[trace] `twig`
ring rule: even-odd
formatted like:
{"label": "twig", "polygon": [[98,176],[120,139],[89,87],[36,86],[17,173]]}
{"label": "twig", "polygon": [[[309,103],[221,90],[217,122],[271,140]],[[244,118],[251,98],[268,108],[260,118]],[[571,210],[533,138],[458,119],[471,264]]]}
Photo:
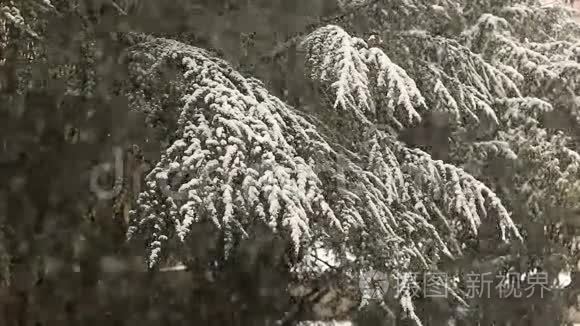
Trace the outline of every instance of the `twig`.
{"label": "twig", "polygon": [[317,256],[313,254],[311,254],[311,257],[315,258],[316,260],[321,262],[323,263],[332,269],[338,269],[338,267],[334,266],[333,266],[329,263],[321,259]]}
{"label": "twig", "polygon": [[118,10],[119,12],[120,13],[125,16],[127,15],[127,12],[120,7],[114,0],[112,0],[110,1],[114,8]]}

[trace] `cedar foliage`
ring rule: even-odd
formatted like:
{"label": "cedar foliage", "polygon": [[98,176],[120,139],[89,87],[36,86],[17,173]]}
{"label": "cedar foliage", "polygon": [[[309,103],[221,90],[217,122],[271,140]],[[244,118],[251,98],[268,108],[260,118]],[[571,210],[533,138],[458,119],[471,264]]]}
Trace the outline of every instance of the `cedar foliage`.
{"label": "cedar foliage", "polygon": [[[557,6],[546,7],[535,1],[385,1],[375,0],[299,3],[290,12],[287,4],[239,3],[235,1],[159,4],[149,1],[27,1],[2,3],[1,42],[3,106],[16,108],[31,91],[52,94],[58,104],[65,97],[78,98],[85,113],[92,102],[142,117],[131,138],[125,131],[113,135],[113,144],[149,146],[151,166],[139,195],[122,197],[132,209],[128,236],[142,245],[149,268],[154,270],[165,261],[184,260],[195,275],[193,282],[208,283],[203,302],[195,304],[184,298],[180,307],[197,306],[186,318],[206,323],[272,324],[276,319],[291,323],[306,319],[354,318],[353,308],[369,293],[347,284],[378,271],[405,285],[382,298],[386,307],[397,307],[417,325],[430,320],[436,313],[427,311],[428,301],[411,293],[422,281],[408,273],[445,272],[450,276],[483,271],[481,260],[492,264],[485,269],[502,276],[506,270],[524,272],[541,267],[551,279],[576,260],[575,223],[579,155],[577,151],[578,38],[580,30],[568,10]],[[444,313],[464,322],[518,320],[528,313],[517,311],[503,315],[466,296],[464,283],[443,284],[451,295]],[[313,285],[324,278],[327,289],[341,288],[339,297],[353,297],[346,311],[333,306],[305,312],[292,303],[326,295],[291,295],[282,289],[296,281]],[[96,243],[113,235],[108,226],[97,232],[74,219],[79,208],[65,214],[62,208],[55,208],[57,224],[68,214],[72,218],[65,228],[91,239],[90,251],[82,259],[87,286],[97,285],[99,275],[90,275],[100,254]],[[18,257],[17,241],[36,232],[21,227],[18,221],[3,217],[11,237],[4,241],[3,257]],[[258,291],[264,302],[273,301],[269,313],[246,309],[235,297],[251,298],[260,287],[279,289],[269,294]],[[241,259],[245,247],[274,259],[262,267],[255,259]],[[78,194],[85,207],[105,207],[109,203],[92,204],[94,194]],[[277,35],[248,19],[254,12],[265,25],[281,30]],[[62,32],[65,18],[79,27],[74,36]],[[480,307],[479,312],[460,316],[456,306]],[[102,209],[97,220],[108,225],[113,211]],[[33,238],[34,255],[48,256],[39,241]],[[324,17],[307,19],[300,15],[316,8]],[[59,135],[49,149],[50,156],[61,152]],[[229,284],[224,292],[209,300],[217,284]],[[262,243],[280,242],[282,250],[247,244]],[[549,308],[559,296],[535,299]],[[4,279],[11,280],[12,268],[3,263]],[[333,256],[329,273],[319,262]],[[48,203],[33,203],[44,214]],[[238,26],[248,30],[240,35],[231,35]],[[272,19],[286,10],[282,24]],[[39,196],[63,192],[47,188]],[[107,250],[119,250],[121,243],[114,242]],[[263,275],[281,275],[275,282]],[[443,133],[437,144],[432,133]],[[489,248],[487,242],[506,244]],[[33,167],[27,180],[40,170]]]}

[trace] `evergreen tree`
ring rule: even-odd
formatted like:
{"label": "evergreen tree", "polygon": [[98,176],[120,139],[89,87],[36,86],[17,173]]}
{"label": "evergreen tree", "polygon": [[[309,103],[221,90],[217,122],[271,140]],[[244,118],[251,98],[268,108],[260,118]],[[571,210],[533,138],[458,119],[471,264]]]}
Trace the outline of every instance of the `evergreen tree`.
{"label": "evergreen tree", "polygon": [[[395,320],[438,325],[450,320],[473,324],[510,323],[560,317],[562,292],[508,301],[518,308],[497,307],[497,300],[470,298],[465,274],[489,272],[494,278],[519,273],[492,293],[538,283],[538,270],[547,274],[546,286],[577,261],[576,231],[579,161],[577,132],[579,81],[579,26],[569,10],[532,1],[391,1],[375,0],[315,1],[308,5],[299,3],[293,8],[317,7],[325,16],[306,22],[287,12],[284,17],[295,24],[272,37],[279,24],[269,21],[265,28],[233,36],[234,24],[225,22],[235,16],[241,27],[249,14],[270,8],[261,18],[279,15],[285,3],[265,5],[258,1],[160,4],[151,2],[79,1],[27,1],[2,4],[2,89],[7,95],[5,103],[16,103],[18,95],[40,90],[112,103],[121,97],[132,111],[145,116],[146,135],[160,146],[137,198],[121,197],[131,205],[129,238],[142,240],[150,270],[169,260],[181,260],[200,277],[192,282],[206,283],[200,305],[215,311],[190,318],[203,323],[271,324],[340,319],[353,320],[358,306],[360,322],[377,307],[366,300],[372,294],[384,310],[397,309]],[[424,276],[445,273],[446,278],[433,281],[448,294],[446,301],[426,297]],[[377,296],[375,288],[367,289],[358,282],[378,273],[397,286]],[[75,38],[56,32],[63,18],[74,19],[80,31]],[[223,17],[211,32],[190,21],[200,17]],[[268,311],[243,308],[254,294]],[[164,15],[179,15],[179,21],[168,27]],[[271,294],[255,290],[261,287],[278,289]],[[151,20],[160,21],[159,30],[151,30]],[[466,314],[465,307],[477,308]]]}

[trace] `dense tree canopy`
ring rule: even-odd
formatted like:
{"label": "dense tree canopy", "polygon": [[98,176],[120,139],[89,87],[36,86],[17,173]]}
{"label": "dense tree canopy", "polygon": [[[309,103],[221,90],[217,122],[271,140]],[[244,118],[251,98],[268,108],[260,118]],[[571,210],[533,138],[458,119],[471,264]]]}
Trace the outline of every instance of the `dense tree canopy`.
{"label": "dense tree canopy", "polygon": [[[107,318],[66,309],[67,322],[115,321],[123,325],[147,322],[259,325],[317,323],[343,319],[362,325],[386,325],[392,322],[439,325],[449,321],[486,325],[560,321],[566,293],[551,285],[564,270],[576,269],[580,155],[578,151],[578,95],[580,91],[580,26],[566,7],[530,1],[397,0],[241,1],[96,1],[23,0],[1,2],[0,79],[4,140],[0,224],[0,274],[8,290],[46,303],[50,286],[94,294],[94,300],[76,304],[94,307]],[[465,275],[491,273],[494,278],[519,273],[506,285],[495,280],[493,295],[538,282],[538,272],[545,273],[549,294],[512,299],[469,296]],[[183,263],[189,271],[185,289],[175,290],[174,281],[165,279],[165,264]],[[425,297],[425,274],[446,273],[434,283],[449,294],[442,300]],[[390,288],[379,292],[360,283],[379,273]],[[134,253],[144,254],[149,273],[136,272],[128,262]],[[41,272],[16,286],[21,270]],[[52,285],[38,291],[48,270],[55,274]],[[36,303],[23,303],[39,310],[33,318],[49,318]],[[61,284],[69,275],[80,278],[79,283]],[[132,297],[117,285],[137,289]],[[106,176],[113,188],[101,188]]]}

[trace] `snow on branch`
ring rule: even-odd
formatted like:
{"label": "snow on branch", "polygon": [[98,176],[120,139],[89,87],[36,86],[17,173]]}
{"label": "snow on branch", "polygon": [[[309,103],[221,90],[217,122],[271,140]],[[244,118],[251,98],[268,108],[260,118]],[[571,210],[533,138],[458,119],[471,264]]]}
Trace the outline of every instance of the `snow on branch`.
{"label": "snow on branch", "polygon": [[510,35],[508,22],[504,19],[485,13],[474,26],[465,32],[463,36],[468,47],[475,52],[479,53],[487,60],[497,65],[508,66],[516,70],[521,76],[524,91],[533,93],[537,96],[554,92],[552,85],[554,81],[560,80],[573,91],[576,87],[580,65],[573,61],[555,61],[542,53],[534,51],[526,44],[521,44]]}
{"label": "snow on branch", "polygon": [[565,6],[531,6],[528,4],[512,4],[514,5],[502,6],[495,14],[506,19],[511,23],[512,31],[518,38],[522,39],[527,38],[531,41],[536,42],[546,42],[560,40],[574,41],[580,37],[580,24],[575,20],[573,12]]}
{"label": "snow on branch", "polygon": [[538,126],[544,114],[554,111],[551,104],[545,101],[536,98],[528,97],[523,98],[519,98],[499,99],[494,103],[499,109],[503,129],[509,130],[521,126],[529,126],[531,125]]}
{"label": "snow on branch", "polygon": [[521,95],[516,82],[522,77],[514,69],[504,65],[498,68],[485,61],[481,56],[475,53],[455,40],[439,36],[433,36],[424,31],[411,30],[395,34],[387,52],[396,58],[410,58],[397,63],[403,67],[413,79],[417,81],[418,87],[425,98],[430,111],[444,112],[461,126],[478,124],[484,120],[492,124],[498,124],[498,119],[490,104],[497,98],[502,98]]}
{"label": "snow on branch", "polygon": [[39,36],[35,30],[35,26],[38,22],[37,16],[41,13],[55,9],[49,0],[23,0],[17,1],[9,0],[0,5],[0,31],[4,31],[6,27],[6,24],[10,24],[23,32],[26,36],[38,40]]}
{"label": "snow on branch", "polygon": [[[387,246],[399,255],[389,258],[389,264],[397,273],[411,262],[427,269],[443,255],[453,257],[461,255],[463,241],[477,236],[479,227],[484,221],[499,225],[500,233],[498,240],[507,240],[511,238],[521,238],[507,211],[501,203],[498,197],[486,186],[461,169],[449,164],[434,160],[427,154],[418,150],[409,149],[383,132],[377,131],[371,139],[371,151],[369,157],[368,171],[362,170],[355,174],[361,177],[353,184],[352,191],[360,201],[363,193],[376,194],[378,201],[369,197],[363,202],[355,200],[350,205],[363,205],[370,208],[371,217],[367,217],[368,212],[361,212],[365,223],[362,228],[371,235],[367,239],[369,248],[377,248]],[[386,243],[374,238],[375,230],[381,230],[391,241]],[[392,185],[390,189],[382,190],[393,195],[386,197],[376,190],[384,189],[386,185]],[[381,218],[381,211],[386,212],[395,218]],[[485,218],[491,216],[491,221]],[[385,185],[380,184],[381,179]]]}
{"label": "snow on branch", "polygon": [[552,208],[570,204],[570,200],[566,196],[576,185],[576,181],[579,177],[580,155],[571,148],[571,139],[560,132],[550,134],[541,124],[544,114],[553,111],[552,106],[547,102],[533,98],[516,98],[497,101],[495,105],[499,111],[502,111],[502,127],[498,134],[498,139],[507,142],[519,158],[515,167],[517,176],[513,181],[514,190],[521,196],[525,196],[529,214],[539,218],[547,218]]}
{"label": "snow on branch", "polygon": [[571,139],[561,132],[553,132],[543,128],[543,121],[554,108],[550,103],[540,99],[530,97],[498,99],[492,105],[500,120],[496,130],[491,139],[472,143],[460,143],[456,155],[462,159],[470,172],[477,176],[487,174],[475,171],[491,162],[488,158],[476,154],[486,150],[474,148],[483,143],[501,143],[503,147],[502,151],[508,151],[513,154],[501,164],[504,168],[493,172],[507,175],[500,186],[510,207],[524,215],[517,218],[533,219],[550,225],[558,222],[562,217],[561,212],[575,206],[578,200],[572,199],[571,194],[577,194],[580,162],[580,155],[573,149]]}
{"label": "snow on branch", "polygon": [[544,42],[540,43],[536,42],[531,42],[527,43],[528,48],[533,51],[537,52],[547,57],[551,62],[560,61],[573,61],[580,62],[580,42],[558,41],[554,41],[550,42]]}
{"label": "snow on branch", "polygon": [[[431,196],[435,199],[442,202],[442,208],[446,216],[457,216],[464,219],[471,233],[475,235],[484,218],[491,212],[496,219],[501,231],[501,239],[506,240],[512,236],[521,238],[507,211],[495,193],[482,183],[461,169],[453,165],[433,160],[425,153],[416,149],[402,148],[406,163],[402,169],[407,173],[414,176],[415,185],[421,189],[427,196]],[[445,185],[442,189],[433,185]]]}
{"label": "snow on branch", "polygon": [[415,68],[419,70],[423,77],[420,84],[420,87],[428,100],[427,102],[432,112],[444,112],[456,122],[462,125],[466,125],[470,123],[478,123],[484,118],[497,124],[497,118],[495,113],[490,106],[491,100],[485,95],[478,91],[475,87],[462,83],[462,81],[456,77],[451,76],[435,65],[418,59],[414,64]]}
{"label": "snow on branch", "polygon": [[544,43],[519,42],[511,33],[511,28],[507,20],[485,13],[474,26],[464,33],[464,40],[469,47],[500,69],[512,70],[520,84],[522,92],[527,96],[540,97],[548,101],[554,106],[565,110],[580,123],[578,104],[580,104],[580,98],[576,95],[580,93],[580,64],[577,59],[580,52],[576,43],[555,40]]}
{"label": "snow on branch", "polygon": [[409,22],[412,22],[414,27],[439,32],[445,34],[452,32],[454,29],[463,18],[461,4],[455,0],[440,0],[436,1],[424,0],[382,0],[380,6],[376,6],[374,11],[369,14],[375,22],[386,30],[395,31],[405,29]]}
{"label": "snow on branch", "polygon": [[316,216],[323,216],[340,228],[333,211],[323,197],[319,186],[320,182],[306,158],[297,155],[297,149],[306,146],[316,147],[315,140],[308,138],[308,125],[294,114],[278,99],[270,95],[256,83],[241,76],[222,61],[211,57],[205,51],[170,40],[155,39],[133,47],[134,60],[141,60],[142,71],[147,73],[142,79],[157,77],[154,71],[165,65],[176,65],[182,72],[180,77],[188,86],[183,97],[173,141],[146,179],[147,189],[139,195],[139,207],[134,213],[139,230],[148,224],[152,231],[150,264],[156,263],[162,243],[168,239],[167,228],[171,225],[175,228],[174,233],[183,241],[194,223],[207,219],[224,231],[230,245],[236,235],[243,236],[247,228],[258,221],[266,223],[274,230],[285,229],[298,250],[301,239],[310,234],[310,219]]}
{"label": "snow on branch", "polygon": [[357,112],[373,111],[374,107],[370,90],[369,71],[365,58],[359,49],[366,47],[366,43],[361,39],[352,37],[341,28],[334,25],[329,25],[318,29],[306,37],[302,43],[307,55],[307,65],[311,73],[312,79],[328,85],[334,92],[335,98],[334,107]]}
{"label": "snow on branch", "polygon": [[412,125],[421,119],[419,112],[415,109],[426,109],[425,101],[413,79],[409,77],[405,70],[393,63],[387,55],[381,50],[377,48],[370,48],[365,56],[370,59],[371,65],[376,69],[375,94],[377,106],[381,108],[381,114],[385,114],[388,118],[384,121],[378,120],[385,123],[393,122],[397,128],[401,128]]}
{"label": "snow on branch", "polygon": [[368,46],[362,39],[352,37],[338,26],[328,25],[315,31],[304,40],[303,44],[307,57],[307,66],[310,71],[310,77],[324,86],[329,87],[334,91],[334,108],[338,107],[351,112],[362,121],[377,121],[381,123],[390,123],[399,128],[411,125],[420,120],[419,109],[425,109],[425,102],[415,83],[400,66],[394,64],[386,54],[378,48]]}
{"label": "snow on branch", "polygon": [[440,65],[442,69],[450,76],[459,79],[462,83],[475,89],[489,99],[499,97],[507,97],[511,95],[519,96],[519,91],[517,85],[504,73],[494,67],[468,48],[454,40],[438,36],[432,36],[424,31],[410,31],[399,34],[399,37],[402,42],[410,43],[410,47],[413,54],[415,54],[417,59],[422,59]]}
{"label": "snow on branch", "polygon": [[[142,38],[141,42],[131,47],[128,55],[133,79],[138,80],[131,92],[150,89],[169,76],[182,86],[168,94],[162,87],[147,100],[153,104],[176,105],[177,125],[170,135],[171,143],[146,179],[146,189],[139,195],[137,209],[132,212],[132,226],[129,233],[145,238],[149,246],[149,262],[152,266],[159,261],[163,249],[172,240],[185,241],[196,223],[209,221],[225,236],[226,253],[258,223],[265,223],[275,232],[284,232],[293,242],[295,250],[314,237],[329,246],[341,239],[357,259],[357,264],[378,267],[386,271],[398,272],[412,264],[429,270],[442,254],[453,257],[461,254],[460,231],[473,238],[485,216],[491,215],[500,227],[500,238],[507,239],[509,234],[519,236],[506,210],[492,191],[462,170],[431,158],[426,153],[406,148],[391,135],[380,131],[368,134],[370,151],[357,153],[345,151],[286,105],[266,91],[257,80],[241,76],[222,60],[214,58],[206,51],[166,39]],[[171,96],[179,96],[180,101],[161,101]],[[382,54],[375,52],[375,61],[383,60]],[[166,69],[178,71],[175,75],[167,74]],[[357,237],[363,237],[363,245],[358,241]],[[400,80],[404,85],[405,79],[401,73]],[[390,256],[378,261],[387,252]]]}

